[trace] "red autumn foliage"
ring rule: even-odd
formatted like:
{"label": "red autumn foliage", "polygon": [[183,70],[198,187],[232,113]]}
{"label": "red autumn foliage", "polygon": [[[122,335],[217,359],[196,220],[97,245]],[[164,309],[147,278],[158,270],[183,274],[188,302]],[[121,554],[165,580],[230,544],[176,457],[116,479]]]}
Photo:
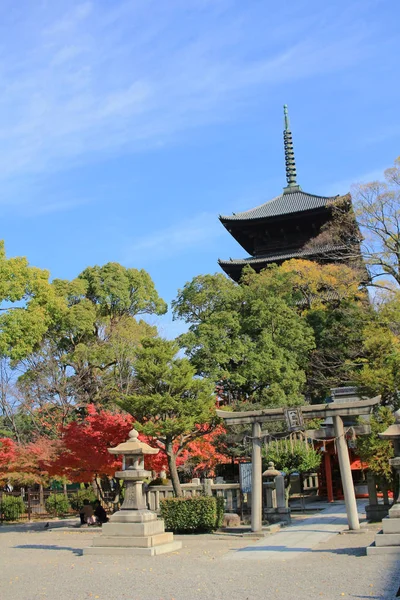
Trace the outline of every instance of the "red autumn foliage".
{"label": "red autumn foliage", "polygon": [[[64,427],[60,427],[61,438],[63,447],[59,455],[50,467],[50,473],[54,476],[65,476],[70,482],[90,482],[95,477],[114,477],[115,471],[120,470],[122,463],[121,458],[110,454],[107,448],[114,447],[127,440],[129,431],[134,427],[134,420],[130,415],[118,413],[107,410],[97,409],[93,404],[87,406],[87,415],[83,421],[73,421]],[[146,457],[146,468],[158,471],[162,469],[165,463],[165,459],[160,451],[161,456],[157,455]],[[154,445],[142,436],[139,437],[151,445]]]}
{"label": "red autumn foliage", "polygon": [[60,442],[43,437],[39,437],[36,441],[24,445],[15,443],[13,440],[6,438],[0,439],[0,482],[4,484],[9,482],[14,485],[19,485],[48,484],[49,478],[49,467],[56,458]]}
{"label": "red autumn foliage", "polygon": [[[127,440],[129,432],[134,425],[134,420],[130,415],[99,409],[92,405],[88,405],[85,420],[74,421],[63,427],[59,427],[60,437],[57,441],[42,436],[34,442],[21,446],[8,438],[0,438],[0,484],[10,482],[14,484],[29,485],[36,483],[47,485],[52,477],[65,477],[68,481],[81,483],[90,482],[96,477],[113,477],[116,471],[121,468],[121,458],[110,454],[107,449]],[[225,456],[217,452],[212,442],[224,430],[221,426],[191,442],[179,456],[177,462],[178,466],[189,465],[191,473],[198,476],[213,476],[217,463],[225,463],[229,461]],[[163,470],[167,470],[167,459],[164,449],[154,441],[140,435],[140,439],[160,449],[159,454],[145,457],[145,467],[158,473]]]}

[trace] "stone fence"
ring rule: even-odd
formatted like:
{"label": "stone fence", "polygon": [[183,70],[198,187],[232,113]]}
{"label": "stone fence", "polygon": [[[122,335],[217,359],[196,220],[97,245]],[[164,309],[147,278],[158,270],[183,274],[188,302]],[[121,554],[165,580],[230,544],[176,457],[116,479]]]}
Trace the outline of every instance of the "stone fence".
{"label": "stone fence", "polygon": [[[225,512],[247,513],[250,509],[251,497],[250,493],[242,495],[240,489],[239,483],[218,483],[211,479],[206,479],[201,482],[200,479],[193,479],[191,483],[181,484],[182,491],[184,497],[190,497],[198,495],[205,495],[222,496],[225,500]],[[149,486],[147,492],[147,504],[151,511],[159,512],[160,508],[160,500],[173,496],[173,489],[171,485],[163,486]],[[318,475],[314,472],[303,479],[303,494],[316,493],[318,487]],[[272,508],[276,505],[275,492],[271,495],[266,491],[270,484],[264,483],[263,486],[264,490],[263,495],[265,508]]]}
{"label": "stone fence", "polygon": [[[204,495],[223,496],[225,500],[225,510],[228,512],[241,512],[241,500],[240,485],[237,483],[230,484],[226,483],[215,483],[210,479],[205,479],[201,484],[199,479],[195,479],[191,483],[181,484],[182,491],[184,497],[190,497],[198,495]],[[147,503],[151,511],[159,512],[160,508],[160,500],[173,496],[173,490],[172,486],[149,486],[147,493]]]}

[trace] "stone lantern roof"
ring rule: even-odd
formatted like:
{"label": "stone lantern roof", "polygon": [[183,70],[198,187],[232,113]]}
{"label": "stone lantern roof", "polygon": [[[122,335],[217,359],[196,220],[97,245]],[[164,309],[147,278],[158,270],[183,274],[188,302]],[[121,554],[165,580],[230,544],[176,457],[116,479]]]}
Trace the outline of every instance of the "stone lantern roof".
{"label": "stone lantern roof", "polygon": [[113,448],[108,448],[108,452],[112,454],[119,455],[148,455],[157,454],[159,450],[148,445],[147,443],[139,441],[138,436],[139,434],[137,430],[133,429],[129,432],[129,437],[128,441],[124,442]]}

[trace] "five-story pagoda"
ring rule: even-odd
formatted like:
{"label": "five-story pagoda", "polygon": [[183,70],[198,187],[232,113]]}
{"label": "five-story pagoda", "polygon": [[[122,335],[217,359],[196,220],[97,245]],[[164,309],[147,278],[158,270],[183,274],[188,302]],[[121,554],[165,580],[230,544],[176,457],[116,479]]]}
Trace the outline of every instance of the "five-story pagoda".
{"label": "five-story pagoda", "polygon": [[311,194],[303,191],[297,182],[292,136],[286,104],[284,110],[284,141],[287,185],[279,196],[253,209],[228,216],[219,216],[220,221],[248,254],[247,258],[239,259],[219,260],[219,266],[234,280],[239,281],[243,267],[249,264],[257,273],[272,263],[279,264],[293,258],[300,258],[322,262],[336,262],[344,247],[337,242],[310,247],[310,242],[320,234],[322,228],[332,220],[332,210],[341,196],[327,197]]}

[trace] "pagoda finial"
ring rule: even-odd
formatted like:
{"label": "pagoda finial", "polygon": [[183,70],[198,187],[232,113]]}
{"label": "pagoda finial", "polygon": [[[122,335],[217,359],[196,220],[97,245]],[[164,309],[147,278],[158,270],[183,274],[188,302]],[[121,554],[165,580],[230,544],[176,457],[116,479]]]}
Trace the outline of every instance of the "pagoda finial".
{"label": "pagoda finial", "polygon": [[285,103],[284,108],[284,130],[283,134],[284,138],[285,160],[286,171],[287,187],[284,188],[284,193],[287,193],[300,190],[300,186],[298,186],[296,178],[296,169],[293,146],[292,133],[290,129],[290,125],[287,106]]}

